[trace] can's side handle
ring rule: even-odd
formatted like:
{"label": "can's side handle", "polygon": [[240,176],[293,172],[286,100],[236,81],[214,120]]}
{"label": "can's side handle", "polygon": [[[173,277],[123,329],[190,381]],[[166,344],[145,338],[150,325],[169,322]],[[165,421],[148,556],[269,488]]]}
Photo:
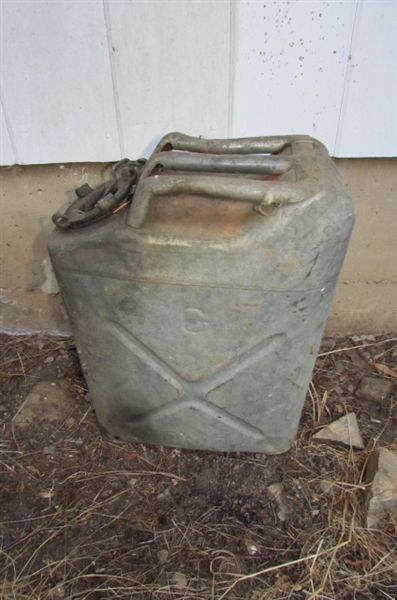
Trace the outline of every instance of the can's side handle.
{"label": "can's side handle", "polygon": [[176,132],[171,132],[163,137],[158,144],[153,153],[154,154],[172,150],[213,154],[276,154],[283,151],[286,147],[298,142],[313,142],[314,140],[310,136],[304,135],[271,136],[263,137],[251,137],[227,139],[208,139],[199,137],[195,137]]}
{"label": "can's side handle", "polygon": [[154,175],[141,180],[137,189],[127,217],[127,224],[134,228],[141,228],[147,216],[151,200],[155,197],[187,194],[234,201],[246,201],[252,203],[258,212],[262,212],[261,208],[271,205],[280,205],[291,204],[303,201],[318,192],[318,187],[308,182],[296,183],[263,181],[243,179],[233,179],[226,177],[210,176],[178,175]]}
{"label": "can's side handle", "polygon": [[183,171],[204,172],[208,174],[214,173],[251,174],[280,175],[295,167],[295,161],[293,157],[289,156],[278,155],[272,156],[250,154],[252,155],[209,154],[193,152],[164,152],[162,153],[154,153],[145,165],[141,178],[142,179],[150,175],[165,171]]}

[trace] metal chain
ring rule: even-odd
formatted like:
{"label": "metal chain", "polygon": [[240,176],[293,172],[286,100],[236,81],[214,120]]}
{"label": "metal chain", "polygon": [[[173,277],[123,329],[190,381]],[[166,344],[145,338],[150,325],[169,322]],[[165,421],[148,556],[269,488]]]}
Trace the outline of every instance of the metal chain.
{"label": "metal chain", "polygon": [[123,202],[128,203],[134,194],[138,181],[147,159],[140,159],[136,161],[131,161],[128,159],[123,159],[112,167],[112,179],[93,188],[87,183],[76,189],[77,198],[72,203],[63,213],[59,212],[55,213],[52,218],[53,223],[59,228],[65,230],[86,227],[95,223],[112,214],[120,207]]}

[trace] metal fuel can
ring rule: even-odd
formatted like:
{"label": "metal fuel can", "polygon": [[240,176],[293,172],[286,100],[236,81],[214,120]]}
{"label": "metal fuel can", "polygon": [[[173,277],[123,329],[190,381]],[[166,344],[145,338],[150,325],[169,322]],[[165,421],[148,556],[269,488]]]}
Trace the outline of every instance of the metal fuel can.
{"label": "metal fuel can", "polygon": [[[302,408],[354,222],[353,202],[325,147],[319,141],[303,135],[212,140],[171,133],[163,138],[147,162],[141,161],[133,176],[125,204],[114,209],[115,192],[104,188],[99,198],[85,206],[97,216],[109,205],[108,217],[81,228],[73,219],[58,214],[54,220],[58,226],[49,239],[49,251],[89,388],[90,396],[101,428],[112,441],[126,441],[205,450],[280,453],[288,449],[296,436]],[[77,191],[83,199],[90,189]]]}

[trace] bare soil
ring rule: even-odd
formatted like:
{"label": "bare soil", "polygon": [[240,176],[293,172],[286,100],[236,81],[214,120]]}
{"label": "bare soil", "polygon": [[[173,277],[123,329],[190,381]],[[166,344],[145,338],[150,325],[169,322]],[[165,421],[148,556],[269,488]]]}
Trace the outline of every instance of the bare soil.
{"label": "bare soil", "polygon": [[[309,389],[297,439],[288,452],[278,456],[216,453],[128,444],[113,445],[101,437],[72,340],[41,337],[2,337],[0,374],[3,387],[0,402],[0,523],[0,597],[8,600],[116,599],[254,600],[397,599],[397,515],[391,512],[377,531],[365,528],[364,477],[366,462],[376,443],[397,452],[397,389],[385,400],[359,399],[355,393],[364,376],[396,382],[397,340],[396,336],[324,340]],[[49,413],[37,413],[29,425],[20,420],[29,393],[42,381],[71,396],[71,414],[51,422]],[[356,414],[366,449],[359,452],[312,442],[311,437],[319,428],[351,411]]]}

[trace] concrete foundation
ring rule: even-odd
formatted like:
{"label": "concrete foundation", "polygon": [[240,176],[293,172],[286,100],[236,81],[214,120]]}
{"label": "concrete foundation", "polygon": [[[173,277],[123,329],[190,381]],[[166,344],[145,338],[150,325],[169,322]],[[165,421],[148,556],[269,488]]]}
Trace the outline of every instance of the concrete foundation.
{"label": "concrete foundation", "polygon": [[[1,260],[0,301],[1,313],[0,330],[15,333],[44,332],[54,334],[68,335],[70,330],[51,268],[46,248],[46,241],[53,227],[51,216],[65,202],[74,198],[74,188],[88,181],[93,186],[110,177],[104,164],[91,163],[74,165],[17,166],[1,168],[1,228],[0,251]],[[389,333],[397,330],[397,159],[339,159],[335,162],[353,196],[356,213],[356,223],[326,330],[327,335],[343,335],[357,333]]]}

